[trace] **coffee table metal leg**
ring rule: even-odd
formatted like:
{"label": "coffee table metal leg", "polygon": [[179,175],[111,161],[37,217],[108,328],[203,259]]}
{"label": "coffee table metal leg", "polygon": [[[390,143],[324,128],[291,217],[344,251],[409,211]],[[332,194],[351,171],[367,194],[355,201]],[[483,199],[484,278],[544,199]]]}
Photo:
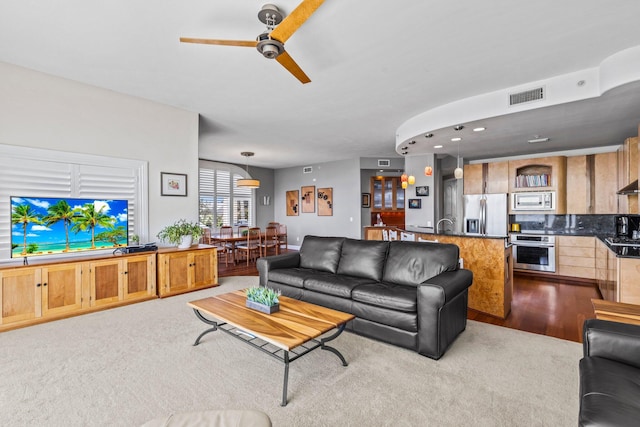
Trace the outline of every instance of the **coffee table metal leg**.
{"label": "coffee table metal leg", "polygon": [[209,328],[199,335],[193,345],[194,346],[198,345],[199,344],[202,337],[207,334],[215,331],[219,328],[217,322],[210,320],[206,318],[196,309],[194,309],[194,312],[198,318],[202,321],[207,324],[212,325],[212,328]]}
{"label": "coffee table metal leg", "polygon": [[333,353],[338,357],[339,357],[341,361],[343,366],[348,366],[347,362],[341,353],[336,349],[330,346],[325,345],[325,343],[331,341],[335,339],[342,333],[345,328],[346,324],[342,324],[335,333],[328,337],[324,338],[320,341],[322,350],[327,350]]}
{"label": "coffee table metal leg", "polygon": [[287,387],[288,383],[289,363],[289,353],[288,351],[284,351],[284,361],[285,367],[284,374],[283,395],[281,406],[283,407],[287,405]]}

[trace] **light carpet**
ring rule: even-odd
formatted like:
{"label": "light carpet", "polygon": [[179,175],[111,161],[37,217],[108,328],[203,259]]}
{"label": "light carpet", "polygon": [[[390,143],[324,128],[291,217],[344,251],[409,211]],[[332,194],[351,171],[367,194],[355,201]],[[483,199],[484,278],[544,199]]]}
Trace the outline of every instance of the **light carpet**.
{"label": "light carpet", "polygon": [[256,284],[258,277],[230,277],[221,279],[221,286],[174,297],[155,300],[6,332],[0,334],[0,425],[8,426],[135,426],[157,417],[177,412],[216,409],[257,409],[266,412],[276,426],[569,426],[577,424],[578,400],[578,362],[581,356],[581,344],[471,321],[441,360],[435,361],[411,351],[345,332],[332,345],[340,350],[350,364],[345,368],[332,353],[317,350],[290,364],[288,406],[280,407],[284,367],[281,363],[225,334],[216,332],[206,335],[199,346],[192,346],[194,340],[207,326],[196,318],[186,302]]}

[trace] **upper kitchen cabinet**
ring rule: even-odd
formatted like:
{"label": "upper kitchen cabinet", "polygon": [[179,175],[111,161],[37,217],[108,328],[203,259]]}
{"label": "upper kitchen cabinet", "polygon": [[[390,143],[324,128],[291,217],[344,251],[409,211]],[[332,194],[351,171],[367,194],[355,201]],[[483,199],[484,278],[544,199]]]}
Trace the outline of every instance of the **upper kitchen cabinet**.
{"label": "upper kitchen cabinet", "polygon": [[543,213],[549,213],[562,214],[566,213],[566,157],[562,156],[547,157],[527,159],[511,160],[508,162],[509,180],[508,188],[510,193],[537,191],[552,191],[556,193],[556,208],[551,212],[548,211]]}
{"label": "upper kitchen cabinet", "polygon": [[592,155],[573,156],[567,157],[566,162],[567,177],[566,184],[566,214],[614,214],[618,212],[618,198],[616,193],[618,186],[617,168],[618,156],[616,152],[611,152]]}
{"label": "upper kitchen cabinet", "polygon": [[[618,151],[618,190],[637,180],[639,176],[639,164],[640,156],[638,156],[638,137],[632,137],[626,139],[624,143]],[[638,199],[638,195],[618,196],[619,210],[620,213],[626,213],[635,214],[640,213]]]}
{"label": "upper kitchen cabinet", "polygon": [[509,161],[498,162],[464,165],[464,194],[497,194],[509,192]]}

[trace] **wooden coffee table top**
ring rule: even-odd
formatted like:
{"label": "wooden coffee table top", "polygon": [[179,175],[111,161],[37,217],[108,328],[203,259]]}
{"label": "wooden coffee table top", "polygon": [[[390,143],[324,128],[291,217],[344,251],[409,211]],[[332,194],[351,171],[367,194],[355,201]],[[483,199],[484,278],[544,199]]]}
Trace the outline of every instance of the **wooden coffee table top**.
{"label": "wooden coffee table top", "polygon": [[303,344],[353,319],[354,315],[349,314],[283,296],[279,296],[280,306],[280,311],[269,315],[250,309],[245,306],[246,297],[244,291],[236,291],[194,301],[187,303],[191,307],[247,332],[286,351]]}

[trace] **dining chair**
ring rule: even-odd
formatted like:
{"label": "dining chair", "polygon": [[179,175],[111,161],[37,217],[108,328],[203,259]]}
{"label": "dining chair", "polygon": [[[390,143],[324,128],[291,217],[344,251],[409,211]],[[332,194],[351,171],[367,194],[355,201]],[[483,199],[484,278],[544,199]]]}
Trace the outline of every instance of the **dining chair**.
{"label": "dining chair", "polygon": [[278,246],[279,248],[278,233],[278,229],[274,226],[267,226],[264,233],[263,238],[260,244],[261,252],[261,256],[267,256],[267,251],[272,247],[276,255],[279,253]]}
{"label": "dining chair", "polygon": [[382,237],[384,241],[389,241],[389,233],[387,229],[382,229]]}
{"label": "dining chair", "polygon": [[260,228],[256,227],[252,227],[247,230],[247,234],[246,239],[240,242],[236,245],[236,253],[241,254],[245,257],[247,262],[247,266],[248,266],[253,254],[253,260],[257,259],[260,255],[261,251],[260,242],[261,244],[261,232]]}
{"label": "dining chair", "polygon": [[389,236],[389,240],[398,240],[398,234],[397,230],[388,230]]}
{"label": "dining chair", "polygon": [[401,240],[404,241],[416,241],[416,235],[413,233],[401,232]]}
{"label": "dining chair", "polygon": [[237,227],[238,232],[238,236],[244,236],[244,234],[243,233],[249,229],[249,226],[247,225],[241,225]]}
{"label": "dining chair", "polygon": [[203,226],[202,229],[202,235],[200,239],[200,243],[210,245],[212,244],[211,228]]}
{"label": "dining chair", "polygon": [[233,227],[229,226],[221,226],[218,235],[221,243],[221,247],[224,248],[225,260],[225,265],[227,265],[229,255],[231,255],[232,262],[236,263],[235,262],[235,243],[226,239],[233,239]]}
{"label": "dining chair", "polygon": [[282,248],[283,243],[285,246],[285,250],[288,251],[287,229],[287,226],[284,224],[279,224],[278,227],[278,246],[279,252]]}

